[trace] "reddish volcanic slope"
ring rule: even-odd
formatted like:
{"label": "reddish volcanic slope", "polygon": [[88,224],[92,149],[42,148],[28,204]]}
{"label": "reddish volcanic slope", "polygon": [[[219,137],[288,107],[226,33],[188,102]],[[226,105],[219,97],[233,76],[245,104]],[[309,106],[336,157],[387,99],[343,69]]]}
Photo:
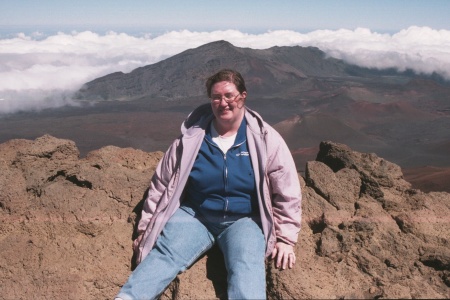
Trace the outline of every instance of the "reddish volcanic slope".
{"label": "reddish volcanic slope", "polygon": [[439,191],[450,192],[450,167],[442,168],[430,166],[423,167],[403,169],[403,173],[406,181],[410,182],[414,188],[419,189],[425,192],[435,191]]}
{"label": "reddish volcanic slope", "polygon": [[[190,111],[200,104],[206,102],[204,82],[206,77],[221,68],[237,68],[246,80],[248,93],[247,105],[255,110],[281,133],[293,153],[299,171],[304,170],[306,161],[315,160],[314,153],[321,141],[331,141],[345,144],[358,151],[375,153],[399,165],[404,169],[428,166],[450,168],[450,84],[438,78],[414,75],[410,72],[398,73],[393,70],[381,70],[363,69],[329,57],[316,48],[288,47],[275,47],[263,50],[235,47],[224,40],[188,50],[155,64],[138,68],[127,74],[113,73],[88,83],[77,93],[77,99],[89,105],[75,108],[65,108],[5,116],[0,116],[0,142],[18,138],[32,139],[46,134],[75,141],[83,156],[89,151],[107,145],[123,147],[132,147],[146,151],[165,150],[173,139],[179,135],[180,124]],[[448,173],[428,168],[416,169],[417,183],[431,181],[427,186],[450,186]],[[440,175],[425,176],[425,171]]]}

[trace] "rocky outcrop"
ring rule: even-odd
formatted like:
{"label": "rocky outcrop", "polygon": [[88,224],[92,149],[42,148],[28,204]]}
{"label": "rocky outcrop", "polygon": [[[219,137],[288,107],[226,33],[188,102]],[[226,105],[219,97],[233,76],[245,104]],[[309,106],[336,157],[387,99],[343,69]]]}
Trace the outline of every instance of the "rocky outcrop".
{"label": "rocky outcrop", "polygon": [[[162,153],[148,153],[134,149],[109,146],[89,153],[85,158],[79,158],[79,152],[73,141],[57,139],[48,135],[34,140],[12,140],[0,145],[0,282],[2,299],[111,299],[126,280],[133,266],[131,246],[134,228],[150,178]],[[305,178],[300,177],[304,194],[302,229],[296,249],[298,262],[293,270],[276,271],[269,262],[267,268],[267,291],[269,299],[336,298],[450,298],[450,277],[449,224],[450,196],[446,193],[425,193],[410,188],[398,166],[372,154],[358,153],[343,145],[323,141],[316,161],[307,162]],[[206,299],[219,298],[225,295],[225,272],[220,251],[213,249],[186,272],[178,276],[163,295],[163,299]]]}

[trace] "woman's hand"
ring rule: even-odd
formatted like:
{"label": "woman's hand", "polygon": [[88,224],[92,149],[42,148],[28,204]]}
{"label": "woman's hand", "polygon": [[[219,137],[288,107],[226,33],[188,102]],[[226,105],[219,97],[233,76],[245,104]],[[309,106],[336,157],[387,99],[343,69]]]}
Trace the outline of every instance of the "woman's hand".
{"label": "woman's hand", "polygon": [[140,243],[144,235],[142,232],[133,242],[132,248],[133,246],[133,251],[136,252],[138,250],[139,246]]}
{"label": "woman's hand", "polygon": [[274,264],[277,269],[281,269],[283,270],[287,268],[285,267],[289,267],[289,269],[292,269],[296,261],[296,259],[294,251],[293,246],[290,245],[282,242],[277,242],[273,251],[272,252],[271,259],[274,259]]}

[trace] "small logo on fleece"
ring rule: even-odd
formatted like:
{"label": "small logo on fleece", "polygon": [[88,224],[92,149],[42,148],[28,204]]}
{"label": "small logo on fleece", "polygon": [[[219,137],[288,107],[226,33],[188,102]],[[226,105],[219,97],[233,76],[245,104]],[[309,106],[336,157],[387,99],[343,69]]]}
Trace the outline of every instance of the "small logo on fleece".
{"label": "small logo on fleece", "polygon": [[249,156],[249,153],[246,151],[241,151],[241,152],[236,154],[236,156]]}

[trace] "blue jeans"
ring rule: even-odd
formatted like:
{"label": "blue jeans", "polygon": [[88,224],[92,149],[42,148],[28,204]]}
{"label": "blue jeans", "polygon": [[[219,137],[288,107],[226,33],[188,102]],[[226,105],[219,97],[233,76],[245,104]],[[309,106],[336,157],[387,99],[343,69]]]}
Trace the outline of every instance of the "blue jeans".
{"label": "blue jeans", "polygon": [[245,217],[233,222],[226,222],[213,224],[203,223],[195,217],[195,212],[190,208],[183,207],[177,210],[165,226],[153,249],[143,261],[135,269],[116,297],[126,300],[137,299],[156,299],[179,273],[184,271],[189,267],[216,242],[223,253],[228,276],[228,299],[266,299],[265,262],[265,240],[261,229],[253,219]]}

